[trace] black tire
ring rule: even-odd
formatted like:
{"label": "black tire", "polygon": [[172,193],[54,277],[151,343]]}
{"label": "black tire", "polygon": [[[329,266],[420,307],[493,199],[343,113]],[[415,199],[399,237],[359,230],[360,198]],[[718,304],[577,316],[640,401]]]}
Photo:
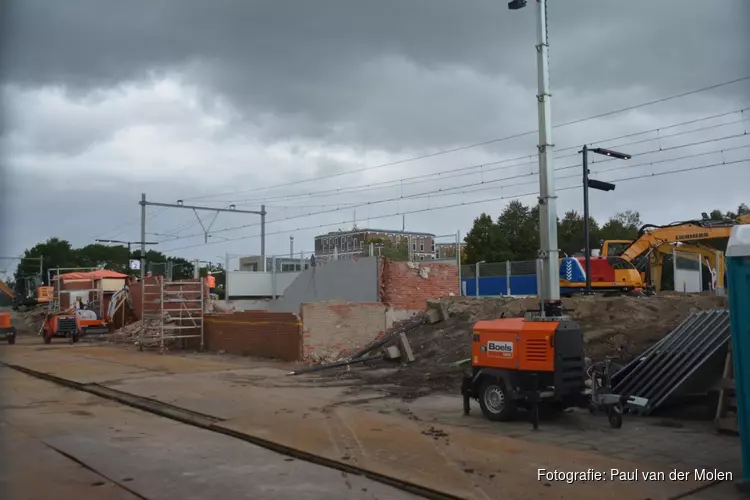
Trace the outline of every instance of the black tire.
{"label": "black tire", "polygon": [[611,406],[608,411],[608,419],[610,424],[612,428],[618,429],[622,427],[623,421],[623,417],[622,408],[618,406]]}
{"label": "black tire", "polygon": [[480,407],[485,417],[491,421],[507,421],[511,420],[515,417],[516,409],[516,402],[509,397],[509,394],[503,383],[489,378],[482,382],[478,396]]}
{"label": "black tire", "polygon": [[16,337],[15,334],[14,334],[7,336],[8,345],[12,345],[15,344]]}
{"label": "black tire", "polygon": [[44,333],[43,339],[45,344],[51,344],[51,337],[50,337],[45,334]]}

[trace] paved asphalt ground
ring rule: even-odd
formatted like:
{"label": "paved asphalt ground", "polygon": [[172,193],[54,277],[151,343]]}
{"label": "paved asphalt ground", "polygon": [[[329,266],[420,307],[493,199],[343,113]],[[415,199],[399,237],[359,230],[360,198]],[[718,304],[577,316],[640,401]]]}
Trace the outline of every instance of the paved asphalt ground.
{"label": "paved asphalt ground", "polygon": [[226,499],[383,499],[404,500],[416,497],[376,482],[284,456],[236,439],[196,428],[134,409],[91,395],[61,387],[0,366],[3,397],[0,406],[0,447],[3,459],[0,463],[0,498],[11,500],[193,500],[215,498]]}

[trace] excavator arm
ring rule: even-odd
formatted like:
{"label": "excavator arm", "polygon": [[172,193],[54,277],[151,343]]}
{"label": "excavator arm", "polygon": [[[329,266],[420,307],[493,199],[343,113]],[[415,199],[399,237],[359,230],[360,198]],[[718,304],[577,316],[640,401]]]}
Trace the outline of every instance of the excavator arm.
{"label": "excavator arm", "polygon": [[715,249],[699,245],[682,245],[676,246],[666,243],[658,246],[649,257],[651,278],[654,288],[657,292],[661,290],[661,281],[663,266],[663,259],[665,255],[672,255],[675,248],[679,251],[701,255],[710,268],[714,270],[716,274],[717,288],[724,288],[724,275],[726,268],[726,261],[723,254]]}
{"label": "excavator arm", "polygon": [[8,296],[11,300],[15,301],[16,299],[16,293],[2,280],[0,280],[0,293],[2,293]]}
{"label": "excavator arm", "polygon": [[682,242],[699,241],[711,239],[729,238],[733,224],[729,225],[719,225],[715,226],[694,224],[695,223],[686,223],[677,225],[658,227],[642,231],[642,235],[627,248],[623,252],[621,256],[624,260],[631,262],[638,258],[650,249],[658,247],[663,244],[669,244]]}

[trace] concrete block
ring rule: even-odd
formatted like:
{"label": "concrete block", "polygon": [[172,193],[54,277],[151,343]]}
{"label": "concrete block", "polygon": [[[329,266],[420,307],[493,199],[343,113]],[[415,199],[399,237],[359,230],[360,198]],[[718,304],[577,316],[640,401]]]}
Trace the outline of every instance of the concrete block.
{"label": "concrete block", "polygon": [[430,309],[426,312],[425,316],[427,320],[428,323],[432,324],[437,323],[443,321],[440,310],[436,309]]}
{"label": "concrete block", "polygon": [[400,346],[403,354],[404,361],[409,362],[413,362],[415,359],[414,355],[407,337],[405,333],[401,332],[399,335],[400,342]]}

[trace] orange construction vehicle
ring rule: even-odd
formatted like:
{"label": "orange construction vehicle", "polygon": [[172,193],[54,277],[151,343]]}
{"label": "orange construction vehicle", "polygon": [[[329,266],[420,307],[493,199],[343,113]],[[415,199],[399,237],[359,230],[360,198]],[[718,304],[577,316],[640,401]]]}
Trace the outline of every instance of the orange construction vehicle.
{"label": "orange construction vehicle", "polygon": [[18,278],[15,284],[15,289],[11,289],[4,281],[0,280],[0,292],[8,296],[12,302],[12,309],[17,310],[27,308],[32,308],[39,304],[50,302],[53,291],[53,287],[47,286],[43,286],[40,279],[36,276],[26,276]]}
{"label": "orange construction vehicle", "polygon": [[660,226],[648,224],[642,227],[639,232],[639,236],[635,241],[623,240],[609,240],[602,242],[601,256],[605,258],[617,257],[623,261],[634,265],[640,260],[647,257],[649,265],[649,280],[645,273],[639,273],[643,282],[657,291],[661,289],[662,265],[664,255],[670,252],[672,246],[676,245],[678,250],[702,255],[717,274],[717,287],[724,288],[724,272],[723,259],[716,257],[715,252],[706,247],[686,244],[719,239],[728,239],[732,228],[739,224],[750,224],[750,214],[739,215],[735,220],[714,221],[705,217],[701,220],[676,222],[668,225]]}
{"label": "orange construction vehicle", "polygon": [[[520,405],[530,410],[534,428],[538,426],[539,404],[546,404],[561,409],[573,406],[587,406],[594,410],[605,409],[613,427],[621,427],[625,399],[610,392],[608,366],[605,373],[595,373],[585,366],[583,334],[579,325],[560,313],[556,316],[498,319],[477,322],[473,328],[471,368],[463,377],[461,390],[464,402],[464,414],[470,412],[470,399],[477,399],[485,418],[494,421],[507,421],[513,419]],[[586,388],[587,373],[592,381],[592,388]]]}
{"label": "orange construction vehicle", "polygon": [[0,335],[4,335],[9,345],[10,344],[14,344],[16,339],[16,331],[12,324],[11,315],[7,312],[0,312]]}

